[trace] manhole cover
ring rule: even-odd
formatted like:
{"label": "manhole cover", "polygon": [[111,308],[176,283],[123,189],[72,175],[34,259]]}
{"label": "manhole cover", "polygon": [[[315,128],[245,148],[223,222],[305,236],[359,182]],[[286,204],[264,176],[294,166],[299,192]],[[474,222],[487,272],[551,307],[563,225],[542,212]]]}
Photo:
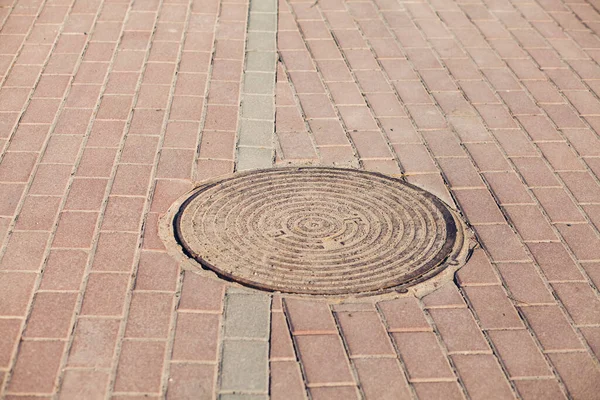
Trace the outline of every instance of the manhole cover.
{"label": "manhole cover", "polygon": [[466,258],[469,244],[461,220],[436,197],[403,181],[378,174],[353,170],[329,168],[277,168],[240,173],[199,187],[179,207],[174,223],[176,238],[186,254],[223,277],[260,289],[302,294],[334,295],[381,292],[408,287],[427,279],[451,265],[455,266]]}

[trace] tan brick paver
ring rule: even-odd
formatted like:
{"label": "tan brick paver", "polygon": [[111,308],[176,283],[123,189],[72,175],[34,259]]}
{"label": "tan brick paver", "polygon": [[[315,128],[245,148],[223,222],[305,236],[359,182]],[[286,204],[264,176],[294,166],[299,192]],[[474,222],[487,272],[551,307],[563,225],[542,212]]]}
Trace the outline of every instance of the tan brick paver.
{"label": "tan brick paver", "polygon": [[[406,398],[483,399],[596,399],[600,390],[600,6],[592,0],[279,0],[277,8],[277,60],[253,58],[266,42],[269,20],[250,20],[254,34],[247,42],[250,3],[261,13],[270,12],[265,0],[0,0],[0,398],[13,399],[230,399],[402,399]],[[480,245],[453,281],[421,299],[405,297],[332,303],[322,299],[264,294],[250,297],[229,284],[185,270],[167,251],[158,235],[159,217],[196,182],[271,161],[276,165],[329,165],[358,168],[398,176],[433,193],[462,212],[476,232]],[[275,105],[274,133],[271,114],[262,118],[249,93]],[[273,60],[274,86],[260,86]]]}

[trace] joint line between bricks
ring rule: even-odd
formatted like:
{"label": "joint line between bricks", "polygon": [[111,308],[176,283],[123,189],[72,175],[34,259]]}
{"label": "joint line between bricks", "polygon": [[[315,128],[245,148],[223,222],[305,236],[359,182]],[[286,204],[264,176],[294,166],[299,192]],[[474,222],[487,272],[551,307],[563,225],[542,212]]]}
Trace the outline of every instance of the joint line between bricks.
{"label": "joint line between bricks", "polygon": [[375,303],[375,310],[378,316],[384,327],[387,336],[390,341],[395,353],[397,362],[402,373],[409,393],[413,399],[418,399],[416,389],[414,385],[411,381],[410,375],[408,371],[408,368],[402,357],[401,353],[392,332],[390,332],[390,328],[389,324],[378,303]]}
{"label": "joint line between bricks", "polygon": [[422,299],[416,299],[420,309],[431,328],[439,347],[442,352],[444,357],[447,361],[451,370],[454,375],[457,382],[462,392],[466,399],[472,399],[454,361],[450,355],[448,348],[441,335],[433,318],[427,309],[426,309]]}
{"label": "joint line between bricks", "polygon": [[285,299],[283,296],[282,301],[282,310],[287,329],[287,332],[291,341],[295,359],[300,370],[305,398],[312,400],[312,396],[309,389],[309,385],[307,376],[303,362],[301,361],[299,349],[295,336],[292,332],[292,325],[291,320]]}
{"label": "joint line between bricks", "polygon": [[358,372],[353,358],[350,354],[351,354],[349,346],[344,334],[340,323],[338,318],[338,314],[332,310],[331,304],[328,304],[327,307],[330,314],[333,318],[335,325],[337,329],[337,334],[341,341],[344,352],[345,357],[348,362],[350,369],[352,375],[356,386],[362,399],[366,399],[366,395],[363,388],[359,378]]}

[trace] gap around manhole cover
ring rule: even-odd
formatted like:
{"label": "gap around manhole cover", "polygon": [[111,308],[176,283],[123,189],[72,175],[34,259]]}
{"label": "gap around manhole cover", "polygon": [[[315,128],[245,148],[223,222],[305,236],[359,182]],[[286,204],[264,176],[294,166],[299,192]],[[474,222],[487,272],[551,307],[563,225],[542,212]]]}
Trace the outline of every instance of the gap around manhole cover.
{"label": "gap around manhole cover", "polygon": [[308,295],[355,296],[412,291],[422,296],[441,284],[440,279],[449,280],[457,269],[465,263],[474,244],[473,235],[458,215],[435,196],[404,181],[377,173],[346,169],[319,167],[277,168],[238,173],[202,184],[174,204],[167,218],[167,227],[163,229],[163,239],[176,243],[183,253],[222,278],[261,290]]}

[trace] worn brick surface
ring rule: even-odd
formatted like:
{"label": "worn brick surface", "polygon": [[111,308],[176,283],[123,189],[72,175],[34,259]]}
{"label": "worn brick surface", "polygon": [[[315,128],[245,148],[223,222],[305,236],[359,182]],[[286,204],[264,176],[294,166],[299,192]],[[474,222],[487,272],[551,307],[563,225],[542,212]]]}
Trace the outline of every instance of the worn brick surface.
{"label": "worn brick surface", "polygon": [[[429,379],[452,378],[454,375],[450,368],[450,366],[439,345],[434,334],[430,332],[404,332],[402,333],[393,333],[393,337],[408,371],[409,378],[412,380],[417,379]],[[429,363],[421,363],[422,359],[428,359]]]}
{"label": "worn brick surface", "polygon": [[508,383],[504,378],[502,371],[492,355],[454,355],[452,358],[464,383],[470,397],[475,399],[478,398],[484,399],[493,397],[497,398],[508,399],[513,398],[513,394]]}
{"label": "worn brick surface", "polygon": [[366,397],[373,398],[387,399],[400,398],[410,398],[410,393],[407,384],[406,378],[397,360],[390,358],[366,358],[362,359],[357,359],[353,360],[361,385]]}
{"label": "worn brick surface", "polygon": [[299,358],[304,366],[307,383],[310,385],[332,383],[352,385],[354,381],[346,355],[340,338],[335,335],[303,335],[294,337],[297,344]]}
{"label": "worn brick surface", "polygon": [[351,356],[366,355],[393,355],[393,350],[389,338],[385,331],[385,328],[376,312],[337,312],[337,317],[342,330],[343,335],[348,347],[348,351]]}
{"label": "worn brick surface", "polygon": [[[219,389],[222,398],[315,398],[514,398],[593,398],[598,391],[600,247],[600,102],[600,18],[595,1],[434,1],[240,0],[74,1],[6,0],[0,11],[0,398],[212,398]],[[227,316],[226,283],[189,270],[167,252],[158,234],[159,220],[173,202],[197,182],[241,169],[274,165],[340,165],[402,176],[460,210],[473,226],[481,245],[451,283],[421,300],[405,297],[340,303],[283,296],[271,302],[233,302],[238,312]],[[261,384],[245,394],[233,393],[255,375]]]}
{"label": "worn brick surface", "polygon": [[299,400],[306,399],[306,393],[304,388],[304,384],[298,362],[292,361],[271,361],[270,367],[271,371],[270,386],[269,391],[272,399],[288,399]]}

